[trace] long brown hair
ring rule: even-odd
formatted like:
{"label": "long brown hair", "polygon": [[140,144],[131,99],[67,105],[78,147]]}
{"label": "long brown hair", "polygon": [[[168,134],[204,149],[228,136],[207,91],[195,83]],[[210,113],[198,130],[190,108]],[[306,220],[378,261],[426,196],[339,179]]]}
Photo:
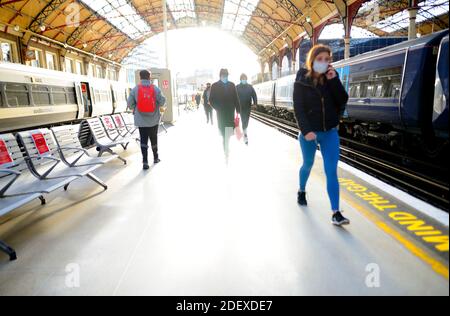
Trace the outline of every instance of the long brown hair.
{"label": "long brown hair", "polygon": [[[313,78],[314,70],[313,68],[314,62],[318,55],[325,52],[329,54],[332,59],[332,51],[330,47],[326,45],[320,44],[316,44],[318,45],[313,46],[309,52],[307,58],[306,65],[308,72],[307,76]],[[319,80],[323,83],[323,76],[320,76]],[[314,83],[317,84],[317,82]]]}

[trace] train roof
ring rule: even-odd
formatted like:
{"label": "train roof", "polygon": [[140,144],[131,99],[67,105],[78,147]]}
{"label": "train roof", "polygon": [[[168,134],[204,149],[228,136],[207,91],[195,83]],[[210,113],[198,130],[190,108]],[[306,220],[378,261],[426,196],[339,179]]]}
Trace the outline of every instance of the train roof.
{"label": "train roof", "polygon": [[448,37],[449,29],[442,31],[438,32],[416,39],[407,41],[376,50],[355,56],[347,60],[338,61],[335,65],[338,66],[347,64],[355,62],[366,59],[369,57],[387,53],[401,50],[405,50],[412,47],[422,47],[428,45],[437,40],[441,41],[441,39],[447,34]]}

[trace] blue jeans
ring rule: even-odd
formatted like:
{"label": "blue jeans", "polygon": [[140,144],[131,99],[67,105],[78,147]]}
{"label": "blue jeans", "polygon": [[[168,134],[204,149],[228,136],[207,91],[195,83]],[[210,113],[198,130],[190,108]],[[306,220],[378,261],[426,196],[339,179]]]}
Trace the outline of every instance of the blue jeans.
{"label": "blue jeans", "polygon": [[300,171],[300,191],[306,192],[306,187],[315,159],[318,144],[320,148],[323,158],[325,171],[327,179],[327,189],[331,205],[333,211],[339,211],[340,201],[340,192],[337,169],[340,156],[340,141],[337,129],[326,132],[315,132],[318,138],[314,141],[307,141],[303,135],[299,134],[299,140],[303,156],[303,165]]}

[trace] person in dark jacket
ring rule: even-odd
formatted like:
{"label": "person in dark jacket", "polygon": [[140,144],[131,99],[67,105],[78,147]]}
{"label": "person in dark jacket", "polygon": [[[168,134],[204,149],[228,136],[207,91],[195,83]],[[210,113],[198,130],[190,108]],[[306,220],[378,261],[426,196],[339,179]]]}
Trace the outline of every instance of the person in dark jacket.
{"label": "person in dark jacket", "polygon": [[210,100],[211,87],[211,83],[207,83],[207,85],[206,89],[203,94],[203,99],[204,107],[207,119],[207,124],[211,123],[212,126],[213,124],[213,109],[210,103],[209,98]]}
{"label": "person in dark jacket", "polygon": [[240,102],[240,114],[242,122],[244,133],[244,141],[248,146],[248,131],[247,133],[250,118],[251,110],[252,105],[257,105],[257,95],[255,90],[248,82],[248,78],[246,74],[242,74],[240,78],[240,84],[236,86]]}
{"label": "person in dark jacket", "polygon": [[198,110],[201,103],[201,98],[202,98],[200,93],[197,93],[195,97],[195,99],[197,110]]}
{"label": "person in dark jacket", "polygon": [[235,113],[240,111],[240,105],[235,84],[228,80],[229,74],[227,69],[222,69],[220,72],[220,80],[212,85],[211,89],[210,98],[209,100],[211,105],[217,113],[218,125],[221,134],[223,138],[223,143],[226,159],[228,159],[229,151],[229,145],[230,137],[233,135],[235,126]]}
{"label": "person in dark jacket", "polygon": [[323,45],[316,45],[310,50],[306,65],[308,69],[301,69],[298,73],[294,88],[294,105],[295,115],[301,132],[299,137],[303,158],[303,165],[300,171],[300,189],[298,193],[298,204],[307,206],[306,193],[306,185],[314,163],[317,145],[319,145],[323,156],[327,181],[327,189],[333,213],[332,223],[339,226],[348,224],[351,222],[343,216],[340,210],[340,191],[337,172],[340,153],[340,141],[338,131],[339,122],[348,100],[348,95],[339,78],[336,71],[332,66],[332,53],[330,47]]}

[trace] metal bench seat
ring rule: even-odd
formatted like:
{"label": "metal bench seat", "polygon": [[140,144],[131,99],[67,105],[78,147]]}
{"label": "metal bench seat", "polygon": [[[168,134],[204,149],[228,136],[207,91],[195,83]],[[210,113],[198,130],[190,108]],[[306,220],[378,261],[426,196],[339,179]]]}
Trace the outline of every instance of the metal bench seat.
{"label": "metal bench seat", "polygon": [[126,130],[117,128],[111,115],[106,115],[101,117],[100,116],[100,120],[103,125],[107,135],[112,141],[116,142],[120,142],[120,144],[124,149],[125,151],[127,148],[129,143],[130,143],[135,140],[134,139],[128,135],[128,131]]}
{"label": "metal bench seat", "polygon": [[78,137],[80,128],[80,125],[66,125],[68,126],[63,126],[51,128],[52,131],[57,144],[61,159],[67,165],[71,167],[79,167],[86,166],[103,165],[119,157],[115,154],[110,156],[102,157],[92,157],[87,150],[83,148]]}
{"label": "metal bench seat", "polygon": [[48,179],[44,180],[38,178],[30,171],[28,162],[25,158],[19,145],[15,137],[11,134],[0,135],[0,140],[5,143],[7,152],[11,159],[11,163],[0,165],[0,198],[2,198],[32,194],[39,193],[50,193],[60,188],[77,179],[75,176],[58,179]]}
{"label": "metal bench seat", "polygon": [[139,136],[139,131],[137,127],[135,127],[134,123],[126,123],[124,119],[123,114],[128,115],[128,113],[123,113],[121,114],[116,114],[112,115],[112,118],[117,128],[128,136],[136,140],[139,140],[140,134]]}
{"label": "metal bench seat", "polygon": [[81,124],[88,124],[90,130],[94,140],[96,146],[99,152],[98,157],[100,157],[106,152],[116,156],[120,160],[127,164],[126,160],[115,153],[112,149],[113,148],[118,146],[122,146],[125,150],[127,148],[129,141],[127,140],[120,139],[116,141],[111,140],[108,136],[99,118],[91,118],[93,119],[88,119]]}
{"label": "metal bench seat", "polygon": [[[71,167],[62,162],[59,155],[59,150],[53,136],[52,132],[48,129],[38,129],[40,130],[22,132],[18,133],[18,138],[23,144],[27,156],[27,160],[31,173],[41,180],[46,180],[76,177],[81,178],[85,176],[101,186],[106,190],[107,189],[107,185],[92,173],[101,166],[100,164],[85,166],[75,166]],[[42,143],[38,144],[32,137],[37,135],[43,138]],[[70,182],[63,187],[66,191]]]}

